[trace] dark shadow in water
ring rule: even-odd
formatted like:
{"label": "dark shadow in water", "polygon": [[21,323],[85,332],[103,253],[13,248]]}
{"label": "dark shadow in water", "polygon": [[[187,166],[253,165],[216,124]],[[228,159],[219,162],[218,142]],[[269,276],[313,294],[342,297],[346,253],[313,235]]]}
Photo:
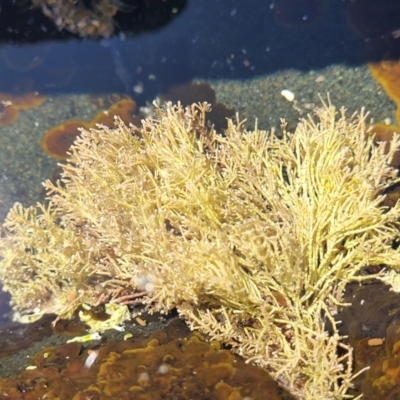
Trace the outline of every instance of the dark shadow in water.
{"label": "dark shadow in water", "polygon": [[[370,33],[360,32],[359,23],[354,16],[360,13],[353,4],[353,17],[349,18],[349,2],[330,0],[278,0],[274,2],[254,0],[210,0],[192,1],[176,0],[168,2],[169,6],[156,12],[159,2],[133,1],[127,3],[134,8],[116,14],[115,21],[115,34],[113,38],[83,39],[64,31],[59,32],[51,21],[42,14],[39,9],[31,10],[22,3],[18,7],[10,0],[6,0],[0,14],[0,76],[0,91],[17,91],[37,90],[44,93],[77,92],[102,93],[116,91],[126,91],[139,101],[150,100],[173,85],[184,82],[195,77],[207,79],[244,79],[269,74],[282,69],[314,70],[334,64],[358,65],[365,63],[369,56],[378,57],[386,52],[380,50],[389,41],[392,47],[398,46],[396,39],[388,40],[388,35],[393,39],[397,18],[392,18],[386,32],[382,27],[373,32],[374,38],[365,38]],[[396,0],[389,10],[400,6],[400,1]],[[360,25],[371,23],[366,15]],[[145,8],[144,3],[155,4]],[[352,3],[357,4],[366,0],[358,0]],[[368,40],[370,49],[365,45]]]}

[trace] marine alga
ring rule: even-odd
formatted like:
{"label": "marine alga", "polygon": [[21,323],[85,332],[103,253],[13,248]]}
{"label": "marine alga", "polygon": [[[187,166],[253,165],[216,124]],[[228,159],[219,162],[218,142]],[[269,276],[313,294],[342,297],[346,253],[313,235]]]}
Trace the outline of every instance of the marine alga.
{"label": "marine alga", "polygon": [[[82,304],[85,308],[101,303],[145,303],[151,310],[168,311],[175,307],[190,325],[229,345],[247,359],[260,365],[300,399],[340,399],[346,397],[353,377],[351,351],[338,333],[334,315],[342,303],[344,288],[350,282],[366,282],[378,279],[399,289],[400,256],[393,243],[399,239],[400,203],[390,208],[384,205],[385,190],[397,182],[397,171],[389,164],[400,144],[396,135],[386,151],[383,144],[375,145],[362,114],[347,118],[343,110],[338,112],[330,105],[317,110],[315,116],[301,121],[293,134],[283,131],[283,137],[260,130],[246,131],[241,123],[229,122],[227,131],[219,135],[205,123],[206,103],[185,109],[170,105],[157,110],[154,118],[143,121],[140,128],[126,126],[117,119],[115,130],[104,127],[82,132],[71,151],[70,163],[64,165],[61,183],[44,182],[48,195],[49,204],[26,208],[16,203],[6,219],[0,245],[0,278],[11,295],[15,311],[22,319],[53,311],[61,317],[69,317]],[[385,266],[376,275],[367,272],[369,266]]]}

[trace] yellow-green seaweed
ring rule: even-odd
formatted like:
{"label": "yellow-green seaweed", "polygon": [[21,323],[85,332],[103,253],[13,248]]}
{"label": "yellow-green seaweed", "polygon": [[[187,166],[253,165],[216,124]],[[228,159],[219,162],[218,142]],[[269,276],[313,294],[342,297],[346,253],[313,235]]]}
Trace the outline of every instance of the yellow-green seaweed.
{"label": "yellow-green seaweed", "polygon": [[[376,145],[367,130],[363,113],[349,117],[328,104],[317,111],[314,117],[302,120],[293,134],[283,131],[283,138],[261,130],[246,131],[241,123],[230,122],[224,135],[218,134],[204,122],[208,104],[194,105],[186,109],[170,104],[156,111],[156,117],[143,121],[141,128],[127,127],[118,119],[114,130],[106,127],[84,131],[72,148],[70,162],[63,166],[62,183],[44,182],[50,204],[26,208],[17,203],[9,212],[0,243],[0,278],[11,295],[14,308],[18,316],[52,312],[67,318],[82,304],[144,302],[152,309],[166,312],[175,307],[190,325],[231,346],[235,351],[266,369],[284,386],[300,399],[346,399],[353,378],[351,350],[339,335],[333,316],[341,304],[346,283],[380,280],[399,290],[399,253],[392,245],[399,237],[400,203],[390,208],[384,206],[384,191],[397,181],[397,172],[389,163],[400,146],[399,136],[394,137],[386,153],[383,145]],[[370,265],[384,265],[386,269],[374,275],[364,273]],[[324,328],[329,319],[334,333],[328,334]]]}

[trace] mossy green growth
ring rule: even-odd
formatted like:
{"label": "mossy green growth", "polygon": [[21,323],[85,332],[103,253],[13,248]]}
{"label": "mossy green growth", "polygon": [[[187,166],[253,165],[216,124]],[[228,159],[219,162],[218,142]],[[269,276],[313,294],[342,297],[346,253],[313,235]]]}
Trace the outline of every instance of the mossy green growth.
{"label": "mossy green growth", "polygon": [[[383,145],[374,145],[372,137],[367,131],[363,114],[347,118],[343,110],[338,112],[330,105],[317,110],[314,118],[302,120],[292,135],[283,130],[283,138],[260,130],[246,131],[241,123],[230,122],[225,135],[219,135],[204,123],[208,105],[203,104],[185,108],[170,105],[156,111],[155,118],[145,120],[140,128],[128,127],[118,120],[114,130],[105,127],[83,132],[72,149],[70,162],[65,166],[61,183],[44,182],[50,204],[26,208],[17,203],[8,215],[0,243],[0,278],[11,295],[15,311],[21,315],[53,312],[65,318],[83,304],[144,302],[152,310],[168,311],[175,306],[190,325],[231,346],[246,358],[264,367],[284,386],[301,399],[345,399],[352,380],[351,351],[338,334],[333,316],[341,304],[345,285],[350,282],[366,282],[379,279],[399,290],[400,253],[391,246],[399,237],[400,204],[390,208],[384,206],[385,189],[397,181],[397,172],[389,164],[400,143],[396,135],[386,153]],[[377,275],[366,275],[365,268],[373,265],[384,265],[385,269]],[[333,335],[325,331],[326,320],[332,321]]]}

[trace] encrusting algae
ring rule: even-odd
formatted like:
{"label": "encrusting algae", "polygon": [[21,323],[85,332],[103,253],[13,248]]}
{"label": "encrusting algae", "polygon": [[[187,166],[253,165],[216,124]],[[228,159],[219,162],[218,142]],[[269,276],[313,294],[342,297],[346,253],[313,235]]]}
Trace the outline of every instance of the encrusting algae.
{"label": "encrusting algae", "polygon": [[[246,131],[241,123],[229,122],[225,135],[220,135],[206,125],[207,103],[184,108],[170,105],[156,110],[156,118],[143,120],[141,128],[129,127],[117,119],[115,129],[104,127],[83,131],[71,149],[70,162],[63,166],[62,182],[45,182],[49,204],[26,208],[17,203],[9,212],[0,243],[0,279],[11,294],[13,306],[20,319],[31,319],[52,311],[65,319],[79,307],[108,303],[120,304],[143,303],[151,310],[166,312],[175,307],[193,329],[198,329],[227,344],[248,360],[266,368],[279,383],[301,399],[346,399],[352,383],[352,352],[339,335],[333,316],[341,304],[346,283],[382,280],[400,292],[399,274],[400,256],[393,243],[399,239],[400,204],[384,206],[385,190],[398,181],[397,172],[389,163],[400,146],[400,138],[395,134],[387,149],[384,143],[376,145],[366,126],[363,113],[349,118],[329,105],[318,110],[314,119],[302,120],[293,134],[283,131],[283,138],[260,130]],[[368,274],[367,267],[385,265],[377,274]],[[331,325],[331,333],[327,333],[327,322]]]}
{"label": "encrusting algae", "polygon": [[292,396],[284,393],[266,372],[245,362],[227,350],[221,349],[219,342],[208,342],[205,337],[197,332],[188,334],[176,324],[157,331],[146,339],[139,337],[122,341],[110,341],[102,344],[101,348],[94,345],[87,349],[78,343],[69,343],[56,347],[45,347],[29,360],[30,367],[17,376],[0,381],[0,398],[10,400],[42,399],[57,400],[103,400],[107,399],[126,400],[167,400],[178,399],[182,400],[199,399],[222,400],[262,399],[269,400],[293,400]]}

